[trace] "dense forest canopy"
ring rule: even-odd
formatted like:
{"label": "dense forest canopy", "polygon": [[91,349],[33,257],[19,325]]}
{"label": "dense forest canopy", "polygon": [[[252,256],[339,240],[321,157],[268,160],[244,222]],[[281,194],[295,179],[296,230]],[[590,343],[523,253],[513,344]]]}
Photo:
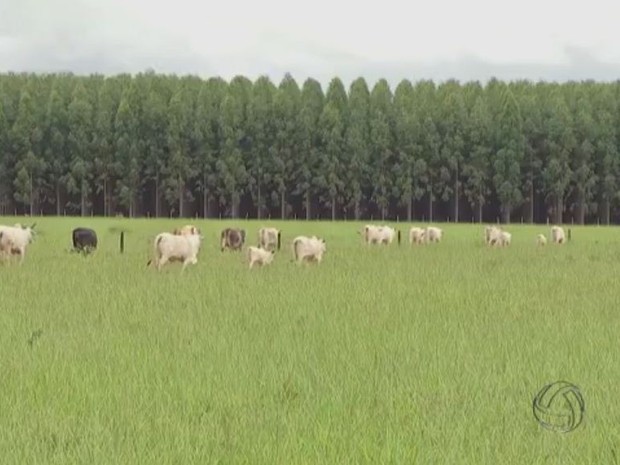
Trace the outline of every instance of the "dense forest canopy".
{"label": "dense forest canopy", "polygon": [[254,81],[240,75],[229,80],[145,73],[134,75],[0,74],[0,214],[103,215],[198,217],[337,219],[361,219],[506,222],[613,223],[620,219],[620,94],[620,83],[575,82],[561,83],[491,80],[484,85],[477,82],[403,80],[393,89],[382,79],[371,85],[360,77],[347,86],[335,76],[324,89],[315,78],[297,82],[288,73],[279,83],[262,76]]}

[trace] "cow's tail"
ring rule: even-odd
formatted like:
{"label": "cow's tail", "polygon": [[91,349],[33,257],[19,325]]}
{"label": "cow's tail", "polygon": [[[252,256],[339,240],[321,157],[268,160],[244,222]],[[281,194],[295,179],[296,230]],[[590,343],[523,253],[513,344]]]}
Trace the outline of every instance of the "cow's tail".
{"label": "cow's tail", "polygon": [[293,246],[293,250],[294,258],[292,261],[297,261],[299,256],[298,247],[300,241],[301,240],[297,239],[293,242],[292,248]]}
{"label": "cow's tail", "polygon": [[397,232],[397,237],[398,243],[400,246],[401,242],[401,231],[400,228]]}
{"label": "cow's tail", "polygon": [[277,249],[280,250],[281,248],[281,231],[278,231],[277,238]]}
{"label": "cow's tail", "polygon": [[367,244],[368,242],[368,227],[366,227],[368,226],[364,227],[364,240]]}
{"label": "cow's tail", "polygon": [[161,236],[157,238],[153,247],[153,253],[154,257],[149,259],[146,266],[149,267],[153,262],[155,266],[157,266],[158,260],[158,251],[159,245],[161,241],[164,238]]}
{"label": "cow's tail", "polygon": [[569,227],[567,232],[568,232],[567,238],[569,242],[570,240],[571,242],[571,230]]}

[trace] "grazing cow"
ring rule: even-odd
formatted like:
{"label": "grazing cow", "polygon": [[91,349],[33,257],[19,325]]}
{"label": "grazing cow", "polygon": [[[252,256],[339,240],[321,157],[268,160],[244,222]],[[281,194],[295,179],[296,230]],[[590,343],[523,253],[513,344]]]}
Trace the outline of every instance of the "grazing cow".
{"label": "grazing cow", "polygon": [[98,241],[96,233],[93,229],[85,228],[75,228],[72,232],[72,239],[74,250],[89,253],[97,248]]}
{"label": "grazing cow", "polygon": [[424,228],[416,227],[412,227],[409,232],[409,240],[410,244],[420,244],[424,243],[425,239],[425,232]]}
{"label": "grazing cow", "polygon": [[511,244],[511,233],[507,232],[500,228],[493,226],[488,230],[488,239],[487,244],[491,246],[506,246]]}
{"label": "grazing cow", "polygon": [[275,228],[264,228],[259,229],[258,234],[258,240],[259,246],[269,251],[274,249],[280,250],[281,246],[281,231]]}
{"label": "grazing cow", "polygon": [[245,230],[241,229],[227,228],[221,231],[221,250],[222,252],[227,248],[240,251],[245,241]]}
{"label": "grazing cow", "polygon": [[500,236],[500,245],[503,246],[507,246],[511,244],[511,233],[510,233],[506,231],[501,231]]}
{"label": "grazing cow", "polygon": [[173,234],[178,235],[185,235],[200,234],[200,230],[194,226],[192,225],[186,225],[182,227],[174,229]]}
{"label": "grazing cow", "polygon": [[316,236],[309,237],[303,236],[299,236],[292,240],[294,259],[298,264],[304,261],[320,263],[322,260],[323,255],[326,251],[326,244],[324,239],[317,238]]}
{"label": "grazing cow", "polygon": [[564,244],[565,242],[565,235],[564,230],[562,227],[556,226],[552,226],[551,231],[552,242],[559,244]]}
{"label": "grazing cow", "polygon": [[256,263],[260,267],[264,265],[267,265],[272,263],[275,254],[275,250],[267,250],[263,248],[251,246],[247,248],[248,254],[249,266],[250,270]]}
{"label": "grazing cow", "polygon": [[501,245],[502,238],[502,234],[503,230],[499,227],[493,226],[485,226],[485,240],[486,244],[492,246],[497,245]]}
{"label": "grazing cow", "polygon": [[202,235],[198,234],[177,235],[166,232],[164,232],[157,235],[154,241],[154,259],[148,261],[147,267],[153,262],[159,271],[168,262],[176,262],[178,261],[183,263],[182,272],[188,264],[197,264],[197,256],[201,245]]}
{"label": "grazing cow", "polygon": [[537,237],[537,245],[539,246],[543,246],[547,244],[547,240],[544,234],[538,234]]}
{"label": "grazing cow", "polygon": [[364,236],[364,240],[368,245],[373,244],[391,244],[393,241],[395,236],[397,236],[399,246],[401,242],[401,234],[400,230],[396,230],[389,226],[385,226],[365,225],[363,229]]}
{"label": "grazing cow", "polygon": [[34,228],[36,224],[36,223],[29,227],[25,227],[18,224],[14,226],[0,226],[0,255],[4,258],[9,258],[14,255],[19,255],[20,259],[19,263],[22,264],[24,260],[27,246],[33,242],[35,233]]}
{"label": "grazing cow", "polygon": [[489,225],[485,226],[485,243],[491,245],[491,241],[493,238],[497,238],[501,229],[501,228],[492,225]]}
{"label": "grazing cow", "polygon": [[442,238],[443,234],[443,230],[439,228],[435,227],[427,227],[425,230],[425,240],[428,242],[440,242]]}

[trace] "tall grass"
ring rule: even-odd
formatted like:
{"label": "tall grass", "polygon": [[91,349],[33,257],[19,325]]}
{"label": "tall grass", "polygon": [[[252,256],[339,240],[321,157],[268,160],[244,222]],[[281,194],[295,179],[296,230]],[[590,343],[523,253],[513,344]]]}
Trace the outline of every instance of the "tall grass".
{"label": "tall grass", "polygon": [[[0,464],[383,464],[615,464],[620,451],[619,278],[620,239],[616,228],[572,227],[572,241],[564,246],[535,247],[536,233],[550,233],[547,226],[508,226],[514,241],[508,249],[485,248],[481,225],[444,225],[443,243],[411,247],[406,240],[408,225],[400,223],[404,243],[385,247],[362,245],[357,223],[150,220],[41,218],[37,224],[40,234],[29,248],[23,266],[0,266]],[[586,420],[574,431],[563,435],[542,429],[532,414],[532,399],[545,384],[564,379],[580,386],[586,405]],[[180,263],[167,266],[160,273],[146,266],[155,234],[186,223],[198,224],[206,238],[197,264],[180,273]],[[219,252],[219,231],[230,224],[246,227],[248,245],[256,245],[256,232],[263,223],[283,227],[283,247],[270,267],[248,271],[244,253]],[[297,234],[315,234],[327,240],[327,252],[321,265],[298,266],[291,262],[290,240]],[[98,232],[100,246],[92,257],[69,253],[72,227],[91,226]],[[125,254],[119,254],[119,230],[125,229]],[[0,223],[9,225],[21,219],[1,218]]]}

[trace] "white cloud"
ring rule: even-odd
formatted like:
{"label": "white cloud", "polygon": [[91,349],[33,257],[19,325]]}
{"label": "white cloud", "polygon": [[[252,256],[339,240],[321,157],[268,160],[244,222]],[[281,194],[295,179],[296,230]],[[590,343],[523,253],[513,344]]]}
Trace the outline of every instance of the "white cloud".
{"label": "white cloud", "polygon": [[[443,0],[425,1],[385,0],[369,3],[333,0],[307,2],[279,0],[202,1],[198,0],[4,0],[0,6],[0,71],[39,71],[72,70],[76,72],[138,72],[150,67],[162,72],[193,73],[204,75],[219,74],[228,79],[237,73],[253,77],[266,73],[279,80],[283,72],[291,70],[298,79],[313,76],[324,82],[336,74],[349,81],[364,71],[393,80],[404,78],[432,78],[483,79],[504,73],[504,78],[521,77],[554,79],[583,78],[608,79],[620,70],[620,30],[615,23],[620,9],[612,0],[591,0],[586,4],[555,1],[525,0],[509,2],[498,0]],[[580,57],[570,51],[582,50]]]}

